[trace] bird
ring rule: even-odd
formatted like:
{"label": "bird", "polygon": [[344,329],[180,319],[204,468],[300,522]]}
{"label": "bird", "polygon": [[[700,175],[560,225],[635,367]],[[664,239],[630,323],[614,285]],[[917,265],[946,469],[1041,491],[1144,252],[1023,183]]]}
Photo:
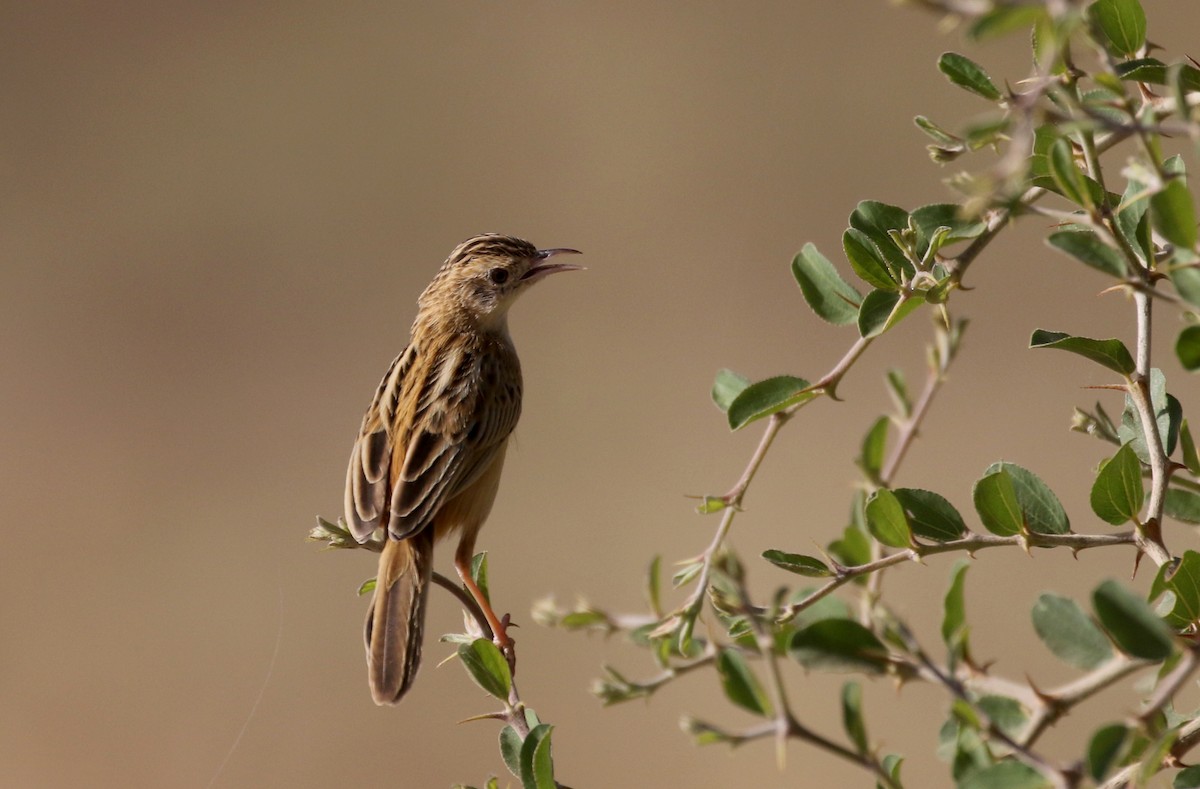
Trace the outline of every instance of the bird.
{"label": "bird", "polygon": [[498,618],[469,572],[477,536],[490,512],[499,486],[508,440],[520,417],[523,386],[520,363],[508,329],[507,311],[521,294],[550,274],[583,268],[556,257],[580,252],[566,248],[540,249],[520,238],[491,233],[472,237],[455,247],[420,297],[408,342],[385,373],[365,414],[349,459],[344,500],[345,520],[351,534],[361,544],[383,529],[383,547],[365,630],[369,686],[376,705],[397,704],[412,686],[420,661],[427,594],[432,575],[434,543],[457,534],[453,566],[489,624],[495,642],[511,660],[512,641],[506,633],[507,617]]}

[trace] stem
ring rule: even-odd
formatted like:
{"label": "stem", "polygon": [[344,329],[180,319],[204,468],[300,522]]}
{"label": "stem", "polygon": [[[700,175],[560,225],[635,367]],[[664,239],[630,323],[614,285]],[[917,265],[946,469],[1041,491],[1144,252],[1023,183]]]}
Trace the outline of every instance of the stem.
{"label": "stem", "polygon": [[1160,567],[1172,559],[1162,540],[1160,527],[1171,468],[1159,430],[1149,387],[1151,366],[1152,309],[1153,300],[1144,293],[1136,292],[1134,296],[1137,319],[1136,370],[1128,390],[1139,416],[1146,445],[1151,473],[1150,495],[1143,524],[1137,529],[1138,547]]}

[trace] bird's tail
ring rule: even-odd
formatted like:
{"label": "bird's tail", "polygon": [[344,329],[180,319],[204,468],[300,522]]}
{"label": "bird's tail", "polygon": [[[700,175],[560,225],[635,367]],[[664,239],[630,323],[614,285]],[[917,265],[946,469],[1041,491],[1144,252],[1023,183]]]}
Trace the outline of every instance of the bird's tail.
{"label": "bird's tail", "polygon": [[432,571],[433,547],[433,528],[427,528],[409,538],[402,540],[387,539],[380,560],[373,600],[366,619],[365,634],[369,684],[375,702],[380,705],[398,703],[411,685],[419,666],[423,636],[426,597]]}

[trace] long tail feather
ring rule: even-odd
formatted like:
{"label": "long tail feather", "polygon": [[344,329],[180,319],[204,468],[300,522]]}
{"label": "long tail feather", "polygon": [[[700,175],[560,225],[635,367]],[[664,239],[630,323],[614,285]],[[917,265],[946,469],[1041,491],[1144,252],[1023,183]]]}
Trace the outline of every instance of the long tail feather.
{"label": "long tail feather", "polygon": [[432,571],[433,547],[433,528],[427,528],[410,538],[402,540],[388,539],[381,555],[373,602],[367,614],[365,633],[369,685],[375,702],[380,705],[398,703],[411,686],[420,662],[427,593]]}

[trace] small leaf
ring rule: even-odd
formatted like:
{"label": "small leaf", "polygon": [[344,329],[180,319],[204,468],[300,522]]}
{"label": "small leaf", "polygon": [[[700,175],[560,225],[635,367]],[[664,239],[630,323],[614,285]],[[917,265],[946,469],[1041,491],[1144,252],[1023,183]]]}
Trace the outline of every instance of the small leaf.
{"label": "small leaf", "polygon": [[1088,746],[1086,760],[1088,775],[1098,783],[1103,781],[1120,761],[1131,733],[1127,727],[1122,724],[1109,724],[1099,729],[1093,734]]}
{"label": "small leaf", "polygon": [[717,669],[726,696],[735,704],[750,712],[763,717],[772,716],[771,704],[759,681],[738,650],[727,648],[721,651],[717,660]]}
{"label": "small leaf", "polygon": [[982,523],[989,531],[1000,536],[1010,536],[1020,533],[1025,524],[1022,511],[1018,500],[1012,478],[1006,470],[1002,469],[978,479],[973,488],[973,502]]}
{"label": "small leaf", "polygon": [[722,412],[728,412],[730,405],[750,384],[749,380],[738,374],[728,369],[720,369],[717,374],[712,390],[711,395],[714,402]]}
{"label": "small leaf", "polygon": [[490,601],[488,574],[487,552],[481,552],[472,556],[471,569],[471,576],[482,593],[485,600]]}
{"label": "small leaf", "polygon": [[871,552],[871,544],[864,532],[855,526],[846,526],[841,538],[829,543],[829,551],[838,561],[847,566],[858,566],[870,562]]}
{"label": "small leaf", "polygon": [[908,522],[914,534],[940,542],[946,542],[961,538],[967,532],[967,528],[960,514],[945,498],[934,492],[918,489],[899,488],[893,491],[908,517]]}
{"label": "small leaf", "polygon": [[1035,769],[1015,760],[1007,759],[969,773],[957,785],[957,789],[1049,789],[1054,785]]}
{"label": "small leaf", "polygon": [[1181,770],[1174,778],[1172,785],[1172,789],[1197,789],[1200,785],[1200,765],[1194,765]]}
{"label": "small leaf", "polygon": [[1134,657],[1155,661],[1163,661],[1174,652],[1173,635],[1167,626],[1143,600],[1115,581],[1109,580],[1101,584],[1093,593],[1093,603],[1097,616],[1122,651]]}
{"label": "small leaf", "polygon": [[771,549],[763,552],[762,557],[777,567],[802,576],[817,578],[830,577],[834,574],[825,563],[820,560],[810,556],[783,552],[778,550]]}
{"label": "small leaf", "polygon": [[965,610],[965,576],[970,564],[966,560],[959,560],[952,570],[952,581],[944,600],[944,611],[941,631],[944,642],[952,654],[962,656],[966,651],[968,631]]}
{"label": "small leaf", "polygon": [[361,597],[373,592],[377,583],[377,578],[373,577],[364,581],[357,590],[357,595]]}
{"label": "small leaf", "polygon": [[878,482],[884,459],[888,429],[890,422],[887,416],[878,418],[864,438],[858,464],[871,482]]}
{"label": "small leaf", "polygon": [[1008,736],[1016,738],[1028,719],[1028,713],[1026,709],[1017,699],[1005,696],[995,695],[986,695],[978,699],[978,706],[998,729]]}
{"label": "small leaf", "polygon": [[860,335],[865,338],[877,336],[896,324],[924,302],[924,297],[916,292],[903,299],[899,293],[889,290],[873,290],[865,297],[859,313],[858,324]]}
{"label": "small leaf", "polygon": [[[900,769],[904,761],[902,756],[895,754],[886,754],[880,763],[885,774],[890,778],[895,789],[902,789],[902,785],[900,779]],[[876,789],[883,789],[882,785],[877,780],[876,785]]]}
{"label": "small leaf", "polygon": [[494,697],[506,701],[511,687],[511,674],[507,661],[492,641],[484,638],[479,638],[468,644],[461,644],[458,649],[458,655],[467,672],[480,688]]}
{"label": "small leaf", "polygon": [[1026,5],[1016,5],[1014,6],[998,6],[979,17],[968,29],[968,36],[976,41],[986,41],[1019,30],[1026,30],[1046,18],[1046,9],[1040,6]]}
{"label": "small leaf", "polygon": [[869,496],[866,502],[866,513],[868,529],[877,540],[887,546],[899,548],[907,548],[913,545],[912,533],[901,503],[892,491],[885,489],[880,489]]}
{"label": "small leaf", "polygon": [[938,65],[939,70],[954,84],[991,101],[996,101],[1001,98],[1001,94],[984,70],[975,62],[961,55],[951,52],[946,52],[939,58]]}
{"label": "small leaf", "polygon": [[1101,241],[1093,231],[1071,230],[1052,233],[1047,240],[1050,245],[1091,267],[1115,277],[1122,278],[1126,275],[1126,264],[1119,252]]}
{"label": "small leaf", "polygon": [[520,757],[521,763],[521,781],[524,789],[557,789],[553,774],[553,767],[551,749],[551,736],[553,727],[546,724],[540,724],[532,728],[522,745]]}
{"label": "small leaf", "polygon": [[1091,489],[1090,500],[1093,511],[1103,520],[1112,525],[1121,525],[1136,517],[1143,505],[1145,493],[1142,481],[1142,466],[1131,446],[1125,443],[1114,456],[1103,464]]}
{"label": "small leaf", "polygon": [[806,380],[791,376],[777,376],[749,385],[730,403],[727,416],[731,429],[737,430],[749,423],[768,416],[795,405],[804,403],[814,398],[816,394],[808,389],[810,385]]}
{"label": "small leaf", "polygon": [[652,560],[647,570],[646,591],[647,602],[657,618],[662,618],[661,595],[661,555],[655,555]]}
{"label": "small leaf", "polygon": [[[1154,412],[1160,437],[1167,455],[1173,454],[1179,433],[1179,428],[1182,421],[1182,408],[1177,399],[1167,393],[1165,379],[1160,369],[1152,367],[1149,379],[1149,386],[1151,406]],[[1125,406],[1118,432],[1120,442],[1130,444],[1139,459],[1148,465],[1150,461],[1141,419],[1132,397],[1127,394],[1125,398]]]}
{"label": "small leaf", "polygon": [[1193,200],[1190,192],[1182,180],[1177,177],[1168,182],[1164,188],[1150,197],[1150,205],[1155,227],[1165,238],[1178,246],[1191,250],[1195,249],[1197,241],[1197,226]]}
{"label": "small leaf", "polygon": [[883,673],[888,663],[888,651],[875,635],[854,620],[829,618],[817,621],[794,633],[788,648],[789,655],[807,668],[840,672]]}
{"label": "small leaf", "polygon": [[892,291],[896,290],[898,284],[893,278],[875,245],[865,233],[855,228],[848,228],[843,235],[843,250],[855,273],[865,282],[874,287]]}
{"label": "small leaf", "polygon": [[864,234],[871,242],[882,257],[883,262],[889,269],[890,279],[896,280],[901,272],[911,277],[914,271],[913,265],[904,252],[891,237],[893,232],[903,233],[909,227],[909,215],[904,209],[877,201],[867,200],[859,203],[849,217],[850,227]]}
{"label": "small leaf", "polygon": [[1065,662],[1082,670],[1091,670],[1110,660],[1113,654],[1111,644],[1095,624],[1072,599],[1050,593],[1042,593],[1032,610],[1032,618],[1035,631],[1045,646],[1056,656]]}
{"label": "small leaf", "polygon": [[1058,498],[1035,473],[1008,461],[991,464],[985,471],[985,475],[1004,470],[1010,476],[1014,492],[1021,511],[1024,525],[1031,532],[1041,534],[1065,534],[1070,532],[1069,520]]}
{"label": "small leaf", "polygon": [[1180,629],[1186,628],[1200,620],[1200,553],[1188,549],[1177,562],[1169,563],[1160,567],[1150,591],[1150,599],[1155,599],[1168,590],[1174,593],[1174,604],[1166,619],[1171,626]]}
{"label": "small leaf", "polygon": [[949,228],[949,232],[941,240],[942,246],[965,240],[976,238],[984,232],[986,224],[976,219],[963,217],[961,206],[951,203],[937,203],[925,205],[913,210],[911,218],[916,230],[916,240],[917,252],[922,256],[926,255],[939,228]]}
{"label": "small leaf", "polygon": [[514,777],[521,779],[520,753],[523,743],[519,734],[511,725],[506,725],[500,732],[499,739],[501,755],[505,764]]}
{"label": "small leaf", "polygon": [[865,722],[862,712],[862,688],[857,682],[848,682],[843,685],[842,692],[842,712],[843,726],[850,740],[855,746],[857,753],[866,755],[869,751],[869,746]]}
{"label": "small leaf", "polygon": [[1061,194],[1069,200],[1086,208],[1094,204],[1084,175],[1075,163],[1072,145],[1066,138],[1058,138],[1050,148],[1047,159],[1051,177]]}
{"label": "small leaf", "polygon": [[1193,372],[1200,368],[1200,325],[1193,325],[1187,327],[1182,331],[1177,339],[1175,347],[1176,354],[1185,370]]}
{"label": "small leaf", "polygon": [[1183,522],[1193,524],[1200,524],[1200,493],[1182,488],[1169,488],[1166,493],[1164,501],[1164,513],[1170,517]]}
{"label": "small leaf", "polygon": [[1138,0],[1097,0],[1088,10],[1089,16],[1098,26],[1113,52],[1128,57],[1135,55],[1146,42],[1146,17]]}
{"label": "small leaf", "polygon": [[[1168,68],[1162,61],[1155,58],[1148,57],[1116,64],[1116,73],[1123,80],[1163,85],[1167,84]],[[1192,92],[1200,90],[1200,69],[1186,64],[1180,64],[1178,83],[1186,90]]]}
{"label": "small leaf", "polygon": [[855,323],[862,298],[858,291],[843,280],[831,262],[820,253],[813,244],[809,243],[794,257],[792,271],[810,308],[823,320],[836,325]]}
{"label": "small leaf", "polygon": [[953,148],[961,146],[963,142],[961,138],[947,131],[935,123],[925,116],[918,115],[914,119],[914,124],[924,132],[939,145],[948,148]]}
{"label": "small leaf", "polygon": [[1083,356],[1127,377],[1135,371],[1136,367],[1130,352],[1120,340],[1114,339],[1099,340],[1083,337],[1073,336],[1060,332],[1054,332],[1038,329],[1033,332],[1030,341],[1030,349],[1051,348],[1064,350]]}
{"label": "small leaf", "polygon": [[1200,307],[1200,269],[1193,266],[1176,266],[1169,270],[1168,275],[1180,297],[1194,307]]}
{"label": "small leaf", "polygon": [[1188,471],[1195,475],[1200,475],[1200,455],[1197,454],[1196,446],[1189,429],[1187,419],[1182,419],[1179,438],[1182,460]]}

